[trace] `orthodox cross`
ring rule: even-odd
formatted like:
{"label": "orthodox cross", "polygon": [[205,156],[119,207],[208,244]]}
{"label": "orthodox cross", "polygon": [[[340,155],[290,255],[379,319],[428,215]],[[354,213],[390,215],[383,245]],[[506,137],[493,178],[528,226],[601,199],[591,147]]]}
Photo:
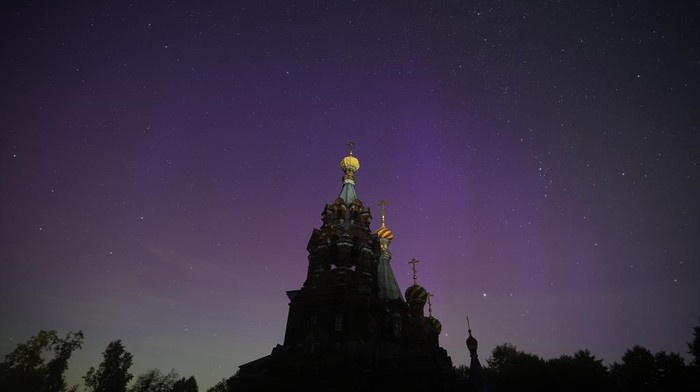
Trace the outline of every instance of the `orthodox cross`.
{"label": "orthodox cross", "polygon": [[353,151],[353,147],[357,144],[353,141],[351,139],[348,143],[349,155],[352,155]]}
{"label": "orthodox cross", "polygon": [[381,208],[381,211],[382,225],[384,225],[385,219],[385,206],[388,205],[388,202],[382,199],[378,204]]}
{"label": "orthodox cross", "polygon": [[413,277],[414,285],[418,284],[417,283],[417,278],[416,271],[417,273],[416,267],[416,263],[420,262],[420,261],[414,258],[413,258],[407,263],[412,264]]}

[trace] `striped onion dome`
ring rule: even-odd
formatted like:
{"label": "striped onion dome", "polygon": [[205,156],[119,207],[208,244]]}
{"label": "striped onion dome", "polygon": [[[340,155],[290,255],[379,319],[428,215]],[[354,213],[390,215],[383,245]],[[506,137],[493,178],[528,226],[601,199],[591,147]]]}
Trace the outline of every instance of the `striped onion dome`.
{"label": "striped onion dome", "polygon": [[376,233],[379,238],[383,238],[389,240],[387,241],[392,241],[394,236],[392,232],[382,223],[382,226],[378,229]]}
{"label": "striped onion dome", "polygon": [[419,303],[423,305],[427,302],[428,297],[428,293],[421,285],[414,284],[406,289],[405,296],[407,302],[410,303],[415,303],[413,302]]}
{"label": "striped onion dome", "polygon": [[428,318],[428,319],[430,323],[438,335],[439,334],[440,334],[442,329],[442,325],[440,321],[432,316]]}

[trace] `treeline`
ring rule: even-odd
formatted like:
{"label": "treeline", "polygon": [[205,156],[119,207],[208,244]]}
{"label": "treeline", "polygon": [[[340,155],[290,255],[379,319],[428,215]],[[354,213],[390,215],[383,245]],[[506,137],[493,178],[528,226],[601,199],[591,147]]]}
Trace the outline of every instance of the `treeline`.
{"label": "treeline", "polygon": [[[46,331],[42,330],[25,343],[19,344],[13,351],[6,355],[5,360],[0,365],[0,391],[27,392],[78,392],[79,385],[67,385],[64,374],[73,351],[82,347],[84,336],[83,331],[69,332],[63,339],[54,331]],[[83,378],[86,392],[200,392],[194,375],[188,378],[181,377],[173,370],[164,375],[157,369],[153,369],[137,377],[134,383],[127,389],[128,384],[134,377],[129,371],[134,359],[125,348],[120,339],[109,343],[103,354],[103,361],[96,367],[91,367]]]}
{"label": "treeline", "polygon": [[[693,358],[688,365],[679,354],[662,351],[654,354],[649,350],[638,345],[626,351],[620,362],[607,366],[603,364],[603,360],[597,358],[588,350],[581,350],[572,355],[563,355],[558,358],[546,360],[536,355],[520,351],[513,345],[508,343],[495,347],[483,370],[487,388],[491,392],[498,392],[522,390],[551,391],[617,391],[621,392],[682,391],[693,391],[700,390],[700,325],[694,328],[693,341],[688,344],[689,352]],[[469,369],[463,366],[456,369],[468,376]]]}
{"label": "treeline", "polygon": [[[621,362],[606,366],[588,350],[581,350],[572,355],[563,355],[558,358],[546,360],[536,355],[519,351],[514,345],[506,343],[495,348],[487,362],[488,366],[483,369],[488,390],[493,392],[523,390],[556,391],[696,391],[698,387],[698,367],[693,364],[686,365],[683,358],[677,353],[660,352],[653,354],[644,347],[636,346],[628,350],[624,355]],[[467,374],[469,370],[464,367],[459,370]]]}
{"label": "treeline", "polygon": [[[620,362],[607,366],[587,350],[581,350],[572,355],[563,355],[558,358],[545,360],[536,355],[520,351],[513,345],[508,343],[495,347],[483,370],[487,391],[500,392],[523,390],[552,391],[619,391],[623,392],[680,391],[696,391],[700,386],[700,326],[695,326],[692,343],[688,343],[689,352],[693,358],[688,365],[679,354],[662,351],[654,354],[644,347],[636,346],[626,351]],[[60,337],[55,331],[42,331],[24,343],[20,344],[0,362],[0,391],[35,392],[78,392],[79,385],[68,386],[64,376],[71,354],[82,347],[84,336],[82,331],[70,332],[64,337]],[[119,339],[109,343],[103,354],[103,358],[97,367],[91,367],[83,378],[87,392],[200,392],[195,377],[181,377],[173,370],[165,374],[154,368],[138,376],[130,387],[126,387],[134,377],[129,371],[134,359]],[[206,392],[234,392],[230,378],[221,381]],[[463,366],[456,368],[457,373],[469,376],[469,368]]]}

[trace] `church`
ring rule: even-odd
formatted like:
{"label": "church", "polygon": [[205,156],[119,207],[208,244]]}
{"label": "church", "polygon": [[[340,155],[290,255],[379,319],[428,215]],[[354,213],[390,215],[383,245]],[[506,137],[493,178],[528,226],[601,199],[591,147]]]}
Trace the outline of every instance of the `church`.
{"label": "church", "polygon": [[402,294],[392,269],[390,245],[394,235],[386,226],[384,205],[381,201],[381,225],[374,233],[370,228],[371,218],[370,209],[361,203],[356,191],[355,173],[360,169],[360,162],[353,154],[351,141],[349,152],[340,162],[343,175],[341,192],[335,201],[323,207],[321,228],[314,229],[308,243],[308,267],[306,279],[300,289],[288,291],[289,307],[284,343],[273,348],[269,355],[240,366],[239,372],[228,381],[231,391],[389,391],[483,391],[482,369],[477,356],[477,342],[470,333],[466,342],[471,356],[469,379],[457,375],[446,351],[438,344],[442,327],[440,321],[432,315],[429,292],[418,284],[416,260],[412,258],[413,284]]}

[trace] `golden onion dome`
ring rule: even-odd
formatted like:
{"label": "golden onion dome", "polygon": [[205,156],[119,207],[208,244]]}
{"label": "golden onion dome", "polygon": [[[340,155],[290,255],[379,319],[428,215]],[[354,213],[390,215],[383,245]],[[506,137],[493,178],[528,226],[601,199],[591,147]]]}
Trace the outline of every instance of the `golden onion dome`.
{"label": "golden onion dome", "polygon": [[349,170],[353,172],[359,170],[360,164],[358,159],[353,156],[352,151],[350,151],[349,155],[343,158],[341,162],[341,168],[342,168],[345,173]]}
{"label": "golden onion dome", "polygon": [[384,225],[381,226],[379,230],[378,229],[376,233],[379,238],[383,238],[389,240],[387,241],[392,241],[393,239],[393,233]]}

